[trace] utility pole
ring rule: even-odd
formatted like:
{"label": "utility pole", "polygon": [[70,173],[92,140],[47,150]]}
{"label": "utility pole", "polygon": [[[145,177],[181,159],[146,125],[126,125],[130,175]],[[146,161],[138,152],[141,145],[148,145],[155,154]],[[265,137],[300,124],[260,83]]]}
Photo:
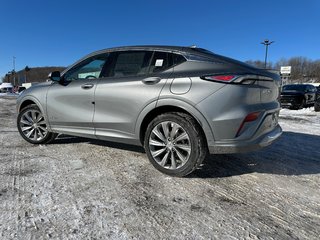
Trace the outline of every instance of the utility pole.
{"label": "utility pole", "polygon": [[265,57],[265,63],[264,64],[266,69],[267,64],[268,50],[269,44],[270,46],[273,42],[274,44],[274,41],[270,41],[267,39],[265,39],[264,42],[262,42],[260,43],[266,46]]}

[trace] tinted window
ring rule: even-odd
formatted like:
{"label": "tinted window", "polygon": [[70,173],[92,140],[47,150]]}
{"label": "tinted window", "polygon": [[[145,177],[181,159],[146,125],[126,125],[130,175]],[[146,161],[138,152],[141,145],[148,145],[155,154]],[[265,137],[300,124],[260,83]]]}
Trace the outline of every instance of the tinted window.
{"label": "tinted window", "polygon": [[173,66],[173,60],[172,55],[171,53],[163,52],[155,52],[151,63],[150,70],[151,73],[161,72]]}
{"label": "tinted window", "polygon": [[67,81],[77,80],[84,79],[92,79],[99,78],[102,70],[108,58],[108,54],[101,54],[87,59],[82,62],[74,67],[64,74],[64,79]]}
{"label": "tinted window", "polygon": [[143,75],[148,73],[149,65],[152,54],[152,52],[148,51],[129,51],[127,52],[122,52],[114,53],[113,58],[112,65],[109,70],[106,76],[123,77],[130,76]]}
{"label": "tinted window", "polygon": [[173,54],[173,59],[174,65],[177,65],[182,63],[186,61],[185,57],[181,56],[183,55],[177,54]]}

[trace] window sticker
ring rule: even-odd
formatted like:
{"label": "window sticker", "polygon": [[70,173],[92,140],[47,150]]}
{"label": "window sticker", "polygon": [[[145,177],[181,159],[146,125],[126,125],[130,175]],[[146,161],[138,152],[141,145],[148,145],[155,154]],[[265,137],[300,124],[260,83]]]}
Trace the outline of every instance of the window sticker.
{"label": "window sticker", "polygon": [[157,59],[155,65],[157,67],[162,67],[163,65],[163,61],[165,60],[161,59]]}

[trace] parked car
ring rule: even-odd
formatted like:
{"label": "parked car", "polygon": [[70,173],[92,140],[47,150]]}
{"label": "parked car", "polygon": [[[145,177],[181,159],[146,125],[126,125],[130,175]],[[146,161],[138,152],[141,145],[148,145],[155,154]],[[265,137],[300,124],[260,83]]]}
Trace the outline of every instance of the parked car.
{"label": "parked car", "polygon": [[317,89],[315,100],[314,106],[314,110],[317,112],[319,112],[320,110],[320,86],[318,86]]}
{"label": "parked car", "polygon": [[1,83],[0,86],[0,93],[4,94],[7,93],[12,93],[13,91],[13,85],[10,83]]}
{"label": "parked car", "polygon": [[278,101],[280,81],[279,75],[264,70],[260,70],[238,61],[217,55],[205,49],[189,47],[143,46],[107,49],[90,54],[77,62],[63,72],[53,72],[48,76],[52,81],[36,85],[24,91],[17,100],[18,117],[17,124],[21,136],[27,141],[34,144],[50,143],[59,133],[139,145],[143,145],[150,162],[161,172],[175,176],[185,176],[197,168],[209,153],[232,153],[256,150],[269,145],[281,135],[282,131],[278,123],[278,114],[281,106]]}
{"label": "parked car", "polygon": [[10,83],[3,83],[1,84],[0,85],[0,96],[9,97],[15,97],[18,95],[13,92],[13,85]]}
{"label": "parked car", "polygon": [[301,109],[301,108],[313,106],[315,101],[315,96],[317,91],[316,87],[310,84],[291,84],[287,85],[283,85],[280,98],[281,106],[284,108],[297,109]]}

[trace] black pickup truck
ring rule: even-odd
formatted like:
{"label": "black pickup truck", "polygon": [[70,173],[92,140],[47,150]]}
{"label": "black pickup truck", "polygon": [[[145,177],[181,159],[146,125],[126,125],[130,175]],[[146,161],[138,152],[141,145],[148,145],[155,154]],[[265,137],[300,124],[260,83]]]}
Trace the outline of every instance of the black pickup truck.
{"label": "black pickup truck", "polygon": [[314,106],[314,110],[317,112],[320,112],[320,86],[318,86],[317,89],[316,97]]}
{"label": "black pickup truck", "polygon": [[284,108],[297,109],[301,109],[301,108],[313,106],[315,103],[317,88],[314,86],[310,84],[291,84],[287,85],[284,85],[282,88],[280,99],[281,106]]}

